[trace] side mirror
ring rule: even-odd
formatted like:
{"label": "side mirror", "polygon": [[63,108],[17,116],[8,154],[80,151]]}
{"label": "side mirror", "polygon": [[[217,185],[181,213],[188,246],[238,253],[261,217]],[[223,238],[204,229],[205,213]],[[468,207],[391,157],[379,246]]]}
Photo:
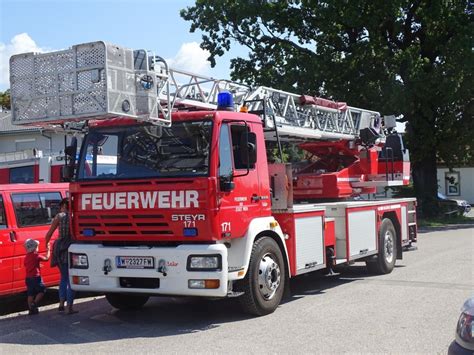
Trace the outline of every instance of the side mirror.
{"label": "side mirror", "polygon": [[74,175],[74,166],[72,165],[64,165],[61,170],[61,175],[62,181],[68,182],[71,181]]}
{"label": "side mirror", "polygon": [[247,165],[248,168],[253,168],[256,162],[257,153],[256,136],[255,132],[247,132],[247,134],[242,134],[240,142],[240,157],[243,164]]}
{"label": "side mirror", "polygon": [[66,161],[66,165],[64,165],[61,172],[63,182],[64,181],[71,181],[74,175],[74,172],[76,163],[77,141],[76,137],[72,137],[70,145],[69,144],[66,148],[65,146]]}
{"label": "side mirror", "polygon": [[77,150],[77,141],[76,137],[72,137],[70,145],[68,145],[65,149],[65,153],[69,158],[74,157],[74,161],[75,159],[75,158]]}

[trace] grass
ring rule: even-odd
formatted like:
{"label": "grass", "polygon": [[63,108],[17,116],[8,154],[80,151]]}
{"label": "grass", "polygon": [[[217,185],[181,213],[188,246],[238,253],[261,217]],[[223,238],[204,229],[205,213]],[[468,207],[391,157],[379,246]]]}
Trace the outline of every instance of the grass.
{"label": "grass", "polygon": [[428,218],[422,218],[418,219],[417,223],[418,227],[439,227],[447,225],[456,224],[474,224],[474,218],[471,218],[457,215],[453,216],[445,215],[447,216],[443,216]]}

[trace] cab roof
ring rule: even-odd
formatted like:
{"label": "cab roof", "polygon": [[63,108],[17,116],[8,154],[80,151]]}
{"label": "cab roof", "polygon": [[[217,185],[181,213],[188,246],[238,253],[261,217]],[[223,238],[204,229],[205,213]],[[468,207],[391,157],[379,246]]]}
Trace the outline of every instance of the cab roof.
{"label": "cab roof", "polygon": [[[178,111],[172,113],[172,121],[177,121],[177,122],[190,120],[207,119],[211,119],[214,121],[228,120],[235,121],[241,121],[245,120],[247,122],[260,123],[262,122],[259,116],[248,113],[229,111]],[[115,118],[105,120],[89,121],[89,127],[94,128],[110,127],[135,125],[140,124],[144,124],[142,121],[138,121],[134,119],[117,117]]]}

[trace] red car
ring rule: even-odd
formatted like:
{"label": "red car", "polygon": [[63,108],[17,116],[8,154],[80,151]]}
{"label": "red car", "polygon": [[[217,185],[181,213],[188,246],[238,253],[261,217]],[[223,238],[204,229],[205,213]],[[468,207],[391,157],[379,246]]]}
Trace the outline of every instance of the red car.
{"label": "red car", "polygon": [[[45,236],[50,226],[52,219],[59,210],[59,204],[62,198],[67,197],[69,183],[40,183],[38,184],[14,184],[0,185],[0,296],[12,295],[26,290],[25,281],[25,271],[23,262],[26,252],[24,246],[25,239],[30,238],[40,241],[40,253],[45,253]],[[49,263],[42,263],[42,277],[47,287],[59,284],[59,268],[51,268]],[[54,234],[53,240],[58,236]]]}

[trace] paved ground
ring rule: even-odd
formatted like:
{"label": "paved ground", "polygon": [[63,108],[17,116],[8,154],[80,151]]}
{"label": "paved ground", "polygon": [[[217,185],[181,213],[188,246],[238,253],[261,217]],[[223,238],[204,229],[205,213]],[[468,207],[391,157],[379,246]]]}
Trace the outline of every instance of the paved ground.
{"label": "paved ground", "polygon": [[230,300],[212,301],[184,298],[153,298],[140,312],[128,313],[112,309],[103,298],[83,298],[78,301],[79,314],[70,316],[57,314],[55,304],[43,308],[38,316],[31,317],[22,312],[0,316],[0,354],[11,354],[20,352],[51,353],[61,352],[138,354],[154,352],[161,353],[311,353],[444,354],[453,338],[460,307],[466,298],[474,294],[474,225],[419,233],[419,250],[407,253],[392,274],[381,276],[367,276],[364,266],[356,264],[343,277],[331,278],[314,275],[295,279],[292,283],[292,295],[275,313],[265,317],[253,318],[240,314],[238,307]]}

